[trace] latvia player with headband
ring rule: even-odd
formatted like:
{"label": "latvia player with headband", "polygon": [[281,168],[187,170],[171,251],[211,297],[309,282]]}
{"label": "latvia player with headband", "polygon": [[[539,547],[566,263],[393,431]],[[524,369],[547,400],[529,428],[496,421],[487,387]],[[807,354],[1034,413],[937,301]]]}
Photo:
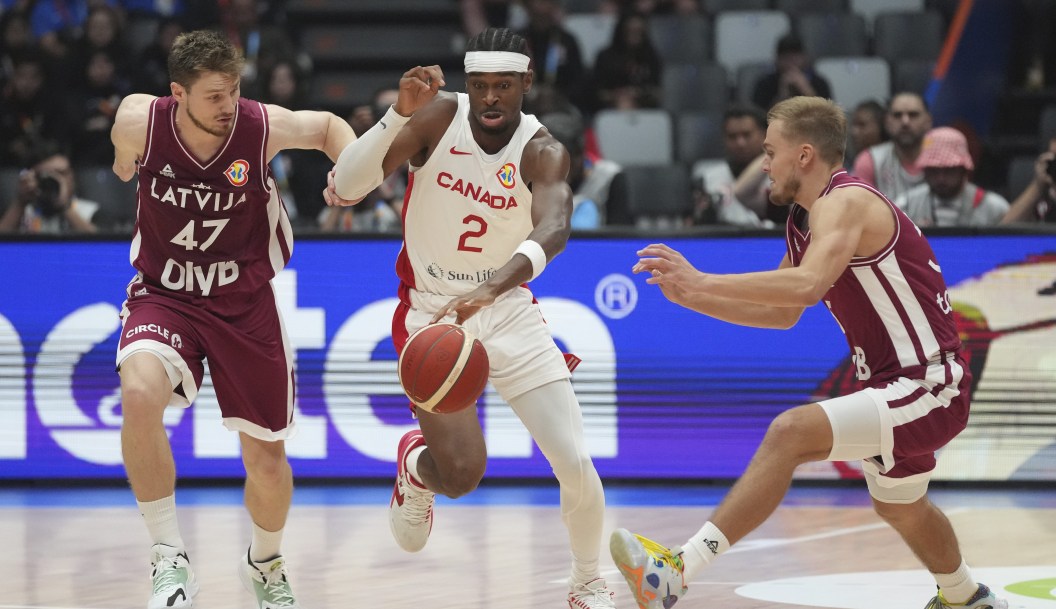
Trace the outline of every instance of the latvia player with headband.
{"label": "latvia player with headband", "polygon": [[[414,67],[400,80],[398,101],[374,127],[342,152],[331,175],[327,204],[337,204],[366,195],[401,165],[410,161],[410,180],[404,211],[404,243],[397,262],[400,302],[393,320],[393,341],[400,352],[409,334],[429,323],[446,320],[465,325],[485,345],[490,361],[490,381],[524,424],[551,465],[560,486],[561,514],[569,532],[572,554],[568,601],[570,609],[596,609],[616,606],[598,570],[605,502],[601,481],[585,448],[581,410],[571,385],[569,365],[552,338],[531,292],[523,285],[538,276],[565,247],[571,230],[572,192],[566,182],[570,155],[533,116],[521,113],[522,102],[533,81],[524,39],[507,29],[489,28],[469,41],[465,58],[466,93],[440,92],[444,77],[438,66]],[[435,492],[454,498],[474,490],[485,472],[486,448],[475,406],[451,414],[417,412],[420,428],[407,433],[397,446],[398,475],[390,507],[390,524],[398,545],[411,553],[424,548],[432,526]]]}
{"label": "latvia player with headband", "polygon": [[705,315],[744,326],[782,329],[794,326],[805,308],[823,300],[846,335],[862,390],[849,395],[793,408],[775,418],[746,470],[701,529],[678,548],[668,548],[619,528],[610,539],[611,553],[642,609],[669,609],[686,591],[686,584],[734,544],[765,521],[781,503],[798,465],[821,460],[861,460],[875,511],[895,529],[935,579],[939,591],[925,609],[1004,609],[1008,605],[986,586],[976,582],[962,557],[950,520],[927,498],[928,481],[936,464],[935,454],[967,426],[971,381],[941,270],[930,245],[910,219],[879,191],[843,170],[846,123],[844,111],[831,101],[816,97],[795,97],[778,103],[769,111],[763,169],[771,179],[771,202],[792,207],[786,226],[787,251],[777,270],[742,274],[720,275],[699,272],[679,253],[662,244],[645,246],[633,271],[649,273],[648,283],[658,285],[669,300]]}

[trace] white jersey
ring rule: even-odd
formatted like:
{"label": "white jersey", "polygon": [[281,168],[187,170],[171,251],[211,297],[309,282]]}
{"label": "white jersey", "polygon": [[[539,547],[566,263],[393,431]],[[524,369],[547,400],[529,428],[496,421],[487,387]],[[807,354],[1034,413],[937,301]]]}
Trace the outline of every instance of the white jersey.
{"label": "white jersey", "polygon": [[457,296],[475,289],[509,261],[516,248],[534,229],[531,214],[532,195],[520,172],[523,149],[542,126],[533,115],[521,114],[520,124],[506,147],[493,156],[486,153],[474,141],[469,122],[469,101],[466,94],[458,93],[456,113],[450,125],[426,162],[420,167],[411,167],[404,209],[404,242],[397,263],[397,273],[401,280],[400,297],[408,305],[407,288],[429,293]]}

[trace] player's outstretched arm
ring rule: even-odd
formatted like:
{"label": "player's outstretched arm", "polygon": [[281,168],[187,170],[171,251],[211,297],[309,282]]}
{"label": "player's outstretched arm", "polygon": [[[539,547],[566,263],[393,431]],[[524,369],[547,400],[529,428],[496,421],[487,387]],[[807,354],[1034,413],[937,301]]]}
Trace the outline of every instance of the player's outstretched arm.
{"label": "player's outstretched arm", "polygon": [[111,132],[111,139],[115,149],[115,155],[113,170],[120,179],[126,182],[132,179],[136,173],[138,163],[142,156],[146,140],[150,105],[156,97],[144,94],[132,94],[125,97],[119,105]]}
{"label": "player's outstretched arm", "polygon": [[425,135],[429,128],[416,127],[434,118],[427,113],[411,123],[411,118],[431,103],[445,83],[441,69],[436,65],[426,67],[418,66],[407,71],[400,80],[398,100],[378,122],[361,137],[344,148],[335,164],[333,180],[335,194],[344,199],[362,198],[383,182],[386,176],[424,148],[427,142]]}
{"label": "player's outstretched arm", "polygon": [[281,106],[267,105],[270,132],[268,142],[267,157],[269,161],[279,152],[286,149],[300,149],[319,150],[326,154],[332,161],[336,161],[342,150],[356,139],[356,134],[347,122],[330,112],[322,111],[292,111]]}

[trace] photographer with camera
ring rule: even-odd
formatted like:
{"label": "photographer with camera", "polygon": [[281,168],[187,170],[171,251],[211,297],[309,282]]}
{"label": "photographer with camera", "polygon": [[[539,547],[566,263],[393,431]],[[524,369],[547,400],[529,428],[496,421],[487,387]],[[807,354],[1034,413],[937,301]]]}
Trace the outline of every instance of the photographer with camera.
{"label": "photographer with camera", "polygon": [[1009,210],[1001,220],[1001,224],[1005,224],[1021,222],[1056,222],[1056,138],[1052,138],[1049,142],[1047,151],[1043,152],[1037,159],[1035,165],[1035,175],[1034,179],[1013,202]]}
{"label": "photographer with camera", "polygon": [[98,203],[75,196],[73,170],[68,157],[56,149],[48,149],[42,153],[32,168],[21,172],[15,199],[9,203],[0,221],[0,233],[18,232],[24,234],[77,234],[94,233],[98,230],[91,220],[99,207]]}

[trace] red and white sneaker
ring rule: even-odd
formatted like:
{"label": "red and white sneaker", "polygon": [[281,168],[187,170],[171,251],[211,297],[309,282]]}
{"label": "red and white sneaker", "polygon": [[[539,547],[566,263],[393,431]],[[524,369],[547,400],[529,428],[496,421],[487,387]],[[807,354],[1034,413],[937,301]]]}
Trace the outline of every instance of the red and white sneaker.
{"label": "red and white sneaker", "polygon": [[390,504],[390,528],[397,543],[404,550],[410,552],[420,551],[425,545],[430,535],[433,518],[433,509],[435,494],[413,478],[407,470],[406,458],[413,449],[426,445],[421,430],[415,429],[404,435],[399,442],[397,460],[398,474]]}

